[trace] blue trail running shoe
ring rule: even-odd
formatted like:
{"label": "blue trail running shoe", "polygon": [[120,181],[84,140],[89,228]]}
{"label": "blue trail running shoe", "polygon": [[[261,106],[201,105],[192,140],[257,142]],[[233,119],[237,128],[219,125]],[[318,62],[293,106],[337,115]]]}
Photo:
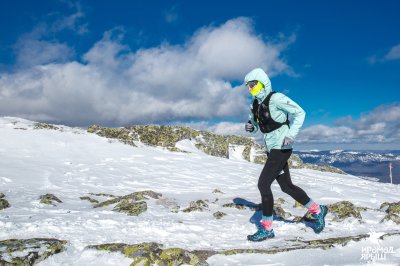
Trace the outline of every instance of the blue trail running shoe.
{"label": "blue trail running shoe", "polygon": [[261,241],[265,240],[269,238],[274,238],[275,236],[273,229],[269,230],[271,231],[265,229],[261,226],[258,226],[258,230],[255,234],[251,235],[248,235],[247,238],[250,241]]}
{"label": "blue trail running shoe", "polygon": [[312,214],[313,219],[314,217],[312,228],[314,231],[314,232],[318,234],[319,233],[324,229],[325,225],[325,217],[328,212],[328,210],[327,206],[323,205],[320,205],[320,209],[321,211],[317,214]]}

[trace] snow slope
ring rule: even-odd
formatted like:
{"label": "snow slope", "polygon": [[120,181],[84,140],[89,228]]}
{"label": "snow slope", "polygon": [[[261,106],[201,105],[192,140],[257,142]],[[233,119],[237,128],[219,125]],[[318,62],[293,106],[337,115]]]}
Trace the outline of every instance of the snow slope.
{"label": "snow slope", "polygon": [[[257,183],[262,166],[241,160],[231,160],[209,156],[196,150],[188,140],[178,143],[179,148],[188,150],[192,153],[171,152],[164,149],[144,146],[133,147],[88,133],[81,129],[62,127],[63,131],[39,129],[33,130],[33,122],[17,118],[0,118],[0,192],[4,193],[12,207],[0,211],[0,240],[18,238],[48,237],[67,240],[69,243],[65,252],[53,256],[38,265],[128,265],[133,261],[117,253],[110,253],[84,249],[88,245],[117,242],[131,244],[146,242],[157,242],[169,247],[219,250],[245,248],[267,249],[276,246],[284,246],[287,240],[299,238],[309,240],[368,233],[372,236],[366,240],[326,250],[318,249],[290,251],[273,255],[245,254],[228,256],[214,255],[206,261],[211,265],[365,265],[368,261],[361,259],[363,247],[390,247],[394,252],[378,262],[383,265],[400,265],[400,234],[380,241],[378,237],[387,232],[400,230],[400,226],[392,222],[379,223],[386,213],[369,210],[362,213],[364,224],[355,219],[348,219],[342,223],[332,221],[332,213],[327,215],[327,227],[319,236],[303,224],[274,221],[276,238],[259,243],[251,243],[246,240],[246,236],[255,232],[256,227],[248,220],[256,214],[249,209],[222,208],[223,204],[232,202],[234,198],[239,197],[255,203],[259,202]],[[357,206],[378,208],[382,202],[399,202],[400,186],[373,182],[348,175],[325,173],[307,169],[291,170],[293,182],[301,187],[317,202],[327,204],[348,199]],[[163,194],[163,198],[176,202],[182,209],[188,207],[190,202],[196,200],[209,200],[209,211],[186,213],[182,212],[174,213],[154,199],[148,200],[148,211],[136,217],[112,211],[112,206],[101,208],[93,208],[91,203],[80,199],[90,193],[106,193],[120,196],[143,190],[152,190]],[[275,198],[284,198],[287,202],[282,206],[293,215],[304,215],[305,209],[293,208],[293,200],[281,191],[276,181],[273,188]],[[55,206],[40,204],[38,197],[51,192],[64,202]],[[221,219],[215,219],[212,214],[218,210],[228,214]],[[212,193],[217,188],[223,193]],[[100,201],[106,198],[97,197]]]}

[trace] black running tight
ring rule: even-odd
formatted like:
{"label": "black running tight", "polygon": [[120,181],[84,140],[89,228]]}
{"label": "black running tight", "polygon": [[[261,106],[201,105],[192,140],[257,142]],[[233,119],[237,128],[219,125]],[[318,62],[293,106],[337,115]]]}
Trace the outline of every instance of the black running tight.
{"label": "black running tight", "polygon": [[268,158],[263,169],[259,178],[258,185],[261,195],[263,216],[272,216],[273,210],[274,200],[273,195],[271,189],[271,185],[275,179],[276,179],[282,191],[290,195],[294,199],[303,205],[307,204],[310,199],[304,190],[297,186],[292,183],[289,170],[288,164],[287,162],[292,153],[292,149],[280,150],[276,149],[272,149],[268,155]]}

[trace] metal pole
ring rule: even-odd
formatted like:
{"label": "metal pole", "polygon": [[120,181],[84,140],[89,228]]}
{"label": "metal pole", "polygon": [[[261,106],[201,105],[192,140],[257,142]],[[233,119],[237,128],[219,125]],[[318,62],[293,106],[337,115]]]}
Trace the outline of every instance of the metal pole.
{"label": "metal pole", "polygon": [[392,171],[393,165],[392,167],[392,163],[391,161],[389,165],[390,171],[390,178],[391,184],[393,184],[392,181]]}

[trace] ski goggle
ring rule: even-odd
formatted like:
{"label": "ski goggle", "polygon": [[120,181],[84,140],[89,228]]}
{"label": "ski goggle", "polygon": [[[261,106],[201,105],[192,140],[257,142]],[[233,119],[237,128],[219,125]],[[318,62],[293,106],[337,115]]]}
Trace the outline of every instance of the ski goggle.
{"label": "ski goggle", "polygon": [[260,82],[256,80],[254,80],[247,82],[246,85],[247,86],[249,91],[251,95],[255,97],[261,90],[263,88],[263,84]]}

